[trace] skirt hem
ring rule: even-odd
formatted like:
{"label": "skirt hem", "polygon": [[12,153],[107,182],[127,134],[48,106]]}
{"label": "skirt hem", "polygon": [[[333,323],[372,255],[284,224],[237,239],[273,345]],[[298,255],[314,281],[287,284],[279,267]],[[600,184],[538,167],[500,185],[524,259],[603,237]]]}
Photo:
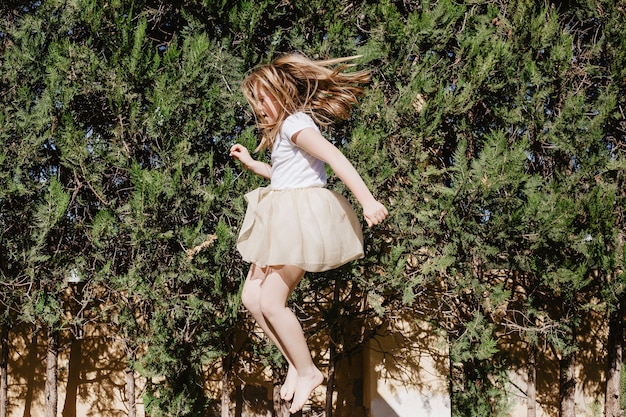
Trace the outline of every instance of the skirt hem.
{"label": "skirt hem", "polygon": [[245,195],[248,205],[237,243],[237,247],[244,261],[254,263],[260,266],[283,265],[294,265],[311,272],[320,272],[332,269],[363,257],[363,238],[360,223],[351,205],[342,195],[322,187],[282,190],[273,190],[268,187],[260,187]]}

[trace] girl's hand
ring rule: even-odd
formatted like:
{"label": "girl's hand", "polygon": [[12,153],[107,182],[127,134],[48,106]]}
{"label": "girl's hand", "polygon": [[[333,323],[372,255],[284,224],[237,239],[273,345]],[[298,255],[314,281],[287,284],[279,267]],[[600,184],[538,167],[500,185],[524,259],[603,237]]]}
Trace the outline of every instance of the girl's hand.
{"label": "girl's hand", "polygon": [[230,149],[229,155],[234,158],[238,160],[247,168],[251,165],[254,160],[251,156],[247,148],[240,144],[234,144]]}
{"label": "girl's hand", "polygon": [[368,226],[371,227],[380,223],[388,216],[388,212],[384,205],[376,200],[372,200],[363,206],[363,214]]}
{"label": "girl's hand", "polygon": [[269,179],[271,172],[271,168],[269,164],[253,159],[250,154],[247,148],[240,144],[234,144],[230,149],[229,155],[238,160],[239,160],[246,169],[251,171],[256,174]]}

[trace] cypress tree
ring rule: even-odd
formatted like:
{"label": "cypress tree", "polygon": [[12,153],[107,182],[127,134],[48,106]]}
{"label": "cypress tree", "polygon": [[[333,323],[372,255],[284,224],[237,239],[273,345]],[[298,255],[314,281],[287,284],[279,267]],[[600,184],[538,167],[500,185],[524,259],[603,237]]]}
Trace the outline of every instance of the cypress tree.
{"label": "cypress tree", "polygon": [[[58,156],[58,148],[52,135],[57,125],[60,104],[56,96],[56,72],[46,67],[50,58],[54,59],[54,45],[58,35],[57,31],[64,23],[56,19],[46,20],[54,7],[35,3],[26,5],[7,4],[3,19],[4,57],[6,70],[3,91],[7,91],[3,114],[3,171],[7,173],[3,178],[3,197],[2,223],[12,219],[18,220],[13,226],[15,230],[4,229],[3,236],[8,252],[2,263],[3,277],[9,277],[8,282],[19,288],[17,298],[20,304],[16,317],[36,328],[43,328],[47,332],[48,344],[45,415],[57,415],[57,371],[58,337],[63,324],[61,317],[63,309],[62,294],[66,286],[65,273],[69,270],[65,250],[73,237],[71,221],[66,214],[70,201],[70,194],[64,188],[65,177]],[[28,13],[24,19],[18,19],[20,12]],[[22,284],[31,281],[27,287]]]}
{"label": "cypress tree", "polygon": [[[586,81],[599,69],[588,60],[595,50],[587,44],[590,20],[567,20],[597,14],[581,6],[571,13],[518,1],[505,5],[490,4],[458,6],[441,2],[408,15],[405,36],[411,43],[405,45],[392,23],[384,27],[378,40],[370,38],[368,48],[386,48],[385,54],[395,65],[394,77],[403,81],[385,91],[400,91],[391,108],[378,108],[378,114],[395,122],[384,129],[391,138],[386,150],[393,154],[397,167],[395,180],[406,199],[394,192],[393,219],[402,225],[396,233],[406,250],[400,257],[411,271],[412,290],[405,294],[408,300],[425,284],[436,290],[444,279],[445,321],[452,335],[451,355],[461,359],[458,365],[469,373],[452,376],[453,415],[505,413],[506,403],[494,401],[494,393],[503,391],[506,377],[496,365],[496,325],[512,324],[534,344],[540,327],[529,322],[519,324],[518,318],[538,316],[547,321],[544,335],[566,359],[577,350],[576,325],[592,305],[582,302],[595,287],[589,280],[593,264],[580,244],[582,230],[597,221],[579,214],[590,210],[596,197],[582,198],[575,182],[593,183],[583,172],[586,164],[571,163],[581,149],[589,167],[620,164],[610,138],[601,137],[616,108],[609,89],[587,89]],[[614,217],[609,204],[614,193],[610,185],[601,205],[609,225]],[[518,283],[532,296],[528,305],[514,291]],[[378,6],[389,17],[398,9],[384,2]],[[494,279],[493,272],[499,270],[514,273],[504,280]],[[556,235],[566,239],[561,243],[543,240]],[[552,312],[555,295],[564,307]],[[414,196],[418,196],[419,210],[413,216]],[[603,231],[601,241],[615,241]],[[484,389],[482,395],[470,390],[480,386]],[[584,70],[580,73],[571,63],[579,63]],[[579,217],[591,222],[584,226],[578,223]],[[571,186],[578,194],[567,197]],[[385,37],[402,40],[384,43]],[[496,380],[497,384],[495,392],[488,387]],[[547,214],[546,206],[558,211]],[[398,53],[405,60],[393,60]],[[454,334],[464,335],[457,342]],[[594,12],[602,14],[603,5]],[[589,90],[589,95],[575,93]]]}

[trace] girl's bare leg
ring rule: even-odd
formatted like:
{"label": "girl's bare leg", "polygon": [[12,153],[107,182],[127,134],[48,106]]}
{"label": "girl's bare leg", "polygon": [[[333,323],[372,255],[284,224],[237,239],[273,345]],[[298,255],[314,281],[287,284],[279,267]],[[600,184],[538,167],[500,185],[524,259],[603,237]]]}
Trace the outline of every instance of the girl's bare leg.
{"label": "girl's bare leg", "polygon": [[277,347],[288,362],[288,372],[284,383],[280,391],[281,400],[290,401],[293,397],[297,381],[297,372],[293,364],[287,355],[280,341],[274,332],[274,329],[266,321],[261,308],[261,286],[266,276],[267,268],[262,268],[253,264],[250,269],[242,291],[242,302],[268,337]]}
{"label": "girl's bare leg", "polygon": [[287,357],[297,372],[297,377],[295,391],[290,409],[291,414],[301,410],[313,390],[323,382],[323,376],[321,372],[314,364],[300,323],[292,311],[286,307],[287,299],[304,274],[302,269],[292,266],[271,267],[261,287],[261,309],[266,320],[283,346]]}
{"label": "girl's bare leg", "polygon": [[[275,342],[290,364],[296,370],[296,378],[288,374],[288,382],[292,387],[295,379],[295,392],[290,410],[293,414],[301,409],[309,397],[312,391],[323,382],[323,375],[313,363],[300,323],[290,309],[286,307],[287,299],[304,274],[302,269],[292,266],[271,267],[264,274],[259,283],[252,282],[261,275],[251,270],[245,285],[242,299],[247,308],[260,309],[252,315],[256,316],[259,310],[264,324],[259,321],[260,327],[266,326],[268,336]],[[285,392],[288,397],[293,388],[285,386]],[[251,301],[256,298],[256,302]]]}

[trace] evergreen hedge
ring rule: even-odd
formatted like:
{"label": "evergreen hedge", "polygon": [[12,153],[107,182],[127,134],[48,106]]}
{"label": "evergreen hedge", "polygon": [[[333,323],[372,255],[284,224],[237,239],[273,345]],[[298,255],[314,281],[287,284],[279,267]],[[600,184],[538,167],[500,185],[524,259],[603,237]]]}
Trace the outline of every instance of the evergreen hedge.
{"label": "evergreen hedge", "polygon": [[[184,1],[9,0],[0,5],[0,257],[3,352],[11,348],[6,335],[19,324],[46,330],[51,351],[58,353],[58,332],[72,330],[77,338],[86,320],[107,326],[125,346],[129,375],[149,377],[144,401],[150,416],[202,416],[213,401],[202,388],[206,368],[221,362],[226,383],[259,350],[270,353],[267,365],[282,373],[278,354],[254,334],[240,306],[239,289],[246,270],[233,246],[244,211],[243,193],[262,183],[229,159],[228,148],[236,141],[255,147],[254,121],[238,87],[247,70],[284,52],[300,51],[314,58],[361,55],[358,66],[373,70],[373,82],[351,120],[324,133],[348,155],[373,191],[391,210],[385,225],[365,231],[367,258],[334,272],[305,281],[293,301],[304,311],[310,307],[326,318],[315,331],[330,335],[333,358],[358,350],[365,339],[346,333],[346,321],[391,318],[400,311],[430,320],[448,336],[451,368],[450,379],[453,416],[507,415],[508,361],[500,343],[504,334],[515,331],[527,345],[531,365],[542,346],[549,346],[560,360],[560,415],[572,415],[575,381],[580,323],[591,313],[603,315],[609,327],[606,414],[619,415],[619,390],[624,310],[626,120],[626,42],[623,0],[451,2],[310,0]],[[67,298],[68,277],[81,279],[73,298]],[[56,396],[51,394],[46,412],[56,416]],[[331,179],[331,187],[346,193],[344,186]],[[54,371],[47,389],[55,390]],[[325,415],[332,415],[331,394]]]}

